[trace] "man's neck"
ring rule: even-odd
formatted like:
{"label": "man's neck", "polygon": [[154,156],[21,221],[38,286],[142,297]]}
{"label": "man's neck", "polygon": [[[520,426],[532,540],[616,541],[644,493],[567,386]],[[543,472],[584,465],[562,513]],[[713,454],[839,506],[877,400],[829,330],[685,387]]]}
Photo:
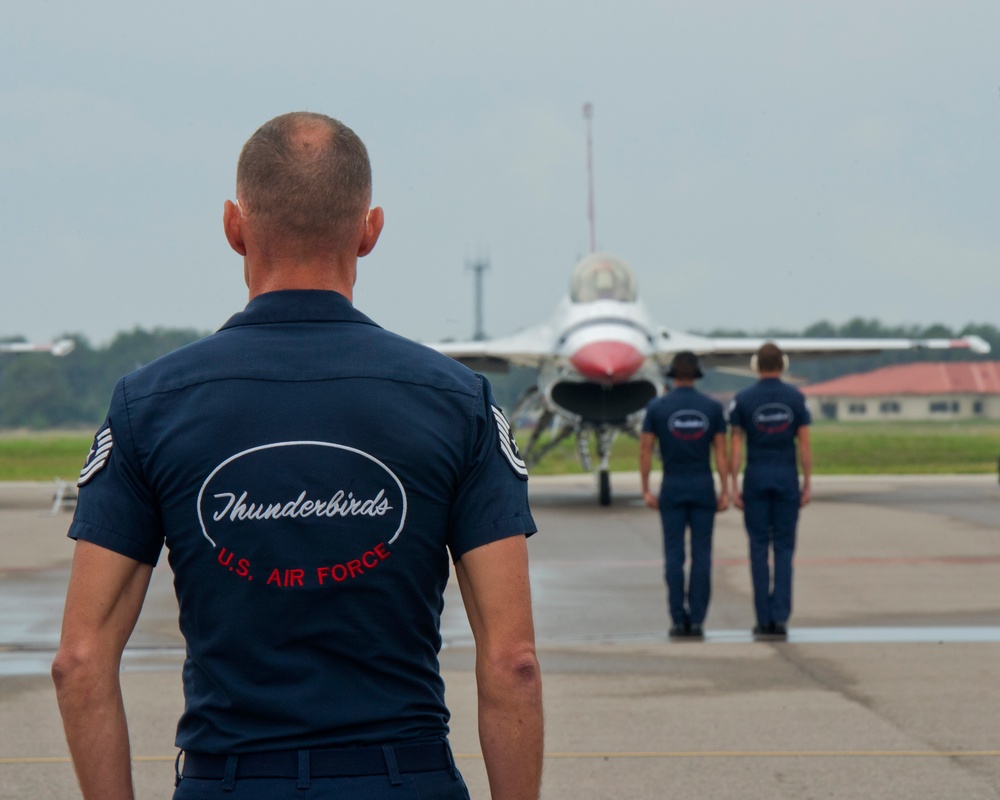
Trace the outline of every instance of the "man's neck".
{"label": "man's neck", "polygon": [[356,271],[356,260],[350,264],[336,263],[328,259],[305,261],[270,262],[263,266],[248,265],[246,274],[250,300],[263,293],[286,290],[322,290],[338,292],[353,302],[353,288]]}

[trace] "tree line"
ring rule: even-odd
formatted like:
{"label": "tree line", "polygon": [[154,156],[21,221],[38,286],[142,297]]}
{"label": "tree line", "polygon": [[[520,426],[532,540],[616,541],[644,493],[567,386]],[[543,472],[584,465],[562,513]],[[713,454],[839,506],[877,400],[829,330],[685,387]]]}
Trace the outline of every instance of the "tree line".
{"label": "tree line", "polygon": [[[20,428],[41,429],[97,426],[103,419],[117,378],[177,348],[203,337],[207,332],[190,329],[137,329],[120,333],[106,346],[94,347],[82,336],[72,336],[77,346],[67,357],[57,358],[47,354],[0,354],[0,428]],[[928,326],[883,326],[879,321],[856,318],[838,326],[822,320],[799,332],[773,329],[763,331],[711,330],[704,335],[713,336],[872,338],[955,338],[966,335],[979,335],[993,347],[991,356],[977,356],[966,350],[888,352],[870,356],[843,357],[797,362],[793,359],[790,370],[796,377],[812,383],[893,364],[927,361],[946,361],[1000,358],[1000,329],[990,324],[970,324],[957,331],[940,324]],[[515,405],[522,391],[533,381],[533,371],[517,367],[506,374],[489,374],[496,398],[508,411]],[[702,386],[707,391],[724,391],[732,387],[733,377],[709,372]]]}
{"label": "tree line", "polygon": [[22,428],[39,429],[98,425],[104,419],[114,386],[119,378],[169,352],[194,341],[207,334],[191,329],[162,329],[146,330],[137,327],[134,331],[118,333],[108,345],[94,348],[82,335],[70,335],[77,345],[69,355],[62,358],[40,353],[0,354],[0,428]]}

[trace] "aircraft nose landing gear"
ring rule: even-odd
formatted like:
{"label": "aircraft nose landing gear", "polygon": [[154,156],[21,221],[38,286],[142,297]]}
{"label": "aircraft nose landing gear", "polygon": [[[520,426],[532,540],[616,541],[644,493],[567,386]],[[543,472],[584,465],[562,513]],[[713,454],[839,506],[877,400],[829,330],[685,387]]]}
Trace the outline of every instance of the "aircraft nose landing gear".
{"label": "aircraft nose landing gear", "polygon": [[602,506],[611,506],[611,494],[610,475],[608,470],[601,470],[598,472],[599,482],[599,504]]}
{"label": "aircraft nose landing gear", "polygon": [[610,427],[601,427],[596,432],[596,436],[599,460],[598,473],[599,505],[604,506],[611,506],[610,466],[610,458],[612,446],[617,433],[617,429]]}

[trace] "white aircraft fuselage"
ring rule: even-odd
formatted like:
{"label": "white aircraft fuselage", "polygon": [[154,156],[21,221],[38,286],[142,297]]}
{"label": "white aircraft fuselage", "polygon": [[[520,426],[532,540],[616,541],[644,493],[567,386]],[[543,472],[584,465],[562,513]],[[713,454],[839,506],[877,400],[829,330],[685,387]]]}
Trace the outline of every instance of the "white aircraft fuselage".
{"label": "white aircraft fuselage", "polygon": [[642,412],[648,402],[664,390],[663,372],[656,361],[655,339],[658,334],[641,303],[603,299],[578,304],[566,298],[559,306],[553,318],[553,330],[557,331],[553,344],[553,354],[539,363],[538,387],[543,393],[549,406],[577,424],[625,424],[630,416]]}

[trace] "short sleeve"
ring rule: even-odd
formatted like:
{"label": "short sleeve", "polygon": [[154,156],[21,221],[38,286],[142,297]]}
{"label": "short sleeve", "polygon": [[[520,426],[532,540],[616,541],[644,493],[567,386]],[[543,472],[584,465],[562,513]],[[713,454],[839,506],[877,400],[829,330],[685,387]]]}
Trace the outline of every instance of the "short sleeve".
{"label": "short sleeve", "polygon": [[646,408],[641,429],[643,433],[655,433],[655,414],[653,404],[655,400],[649,403]]}
{"label": "short sleeve", "polygon": [[725,434],[727,431],[727,425],[721,404],[715,404],[714,411],[712,418],[712,422],[713,436],[720,433]]}
{"label": "short sleeve", "polygon": [[739,401],[739,396],[735,396],[731,401],[729,407],[729,425],[733,427],[745,428],[743,417],[743,411]]}
{"label": "short sleeve", "polygon": [[515,444],[510,425],[494,400],[488,381],[480,375],[481,393],[476,400],[471,428],[473,437],[466,471],[454,496],[449,518],[449,546],[454,560],[458,561],[467,552],[485,544],[515,535],[530,535],[537,530],[529,508],[527,493],[528,472]]}
{"label": "short sleeve", "polygon": [[144,480],[135,453],[128,417],[123,379],[116,386],[107,417],[96,436],[78,480],[78,499],[75,514],[68,534],[71,539],[87,541],[141,562],[156,565],[164,540],[163,528],[154,494]]}
{"label": "short sleeve", "polygon": [[806,403],[804,396],[800,393],[798,396],[798,403],[799,407],[797,417],[800,420],[796,428],[798,428],[811,425],[812,421],[810,412]]}

